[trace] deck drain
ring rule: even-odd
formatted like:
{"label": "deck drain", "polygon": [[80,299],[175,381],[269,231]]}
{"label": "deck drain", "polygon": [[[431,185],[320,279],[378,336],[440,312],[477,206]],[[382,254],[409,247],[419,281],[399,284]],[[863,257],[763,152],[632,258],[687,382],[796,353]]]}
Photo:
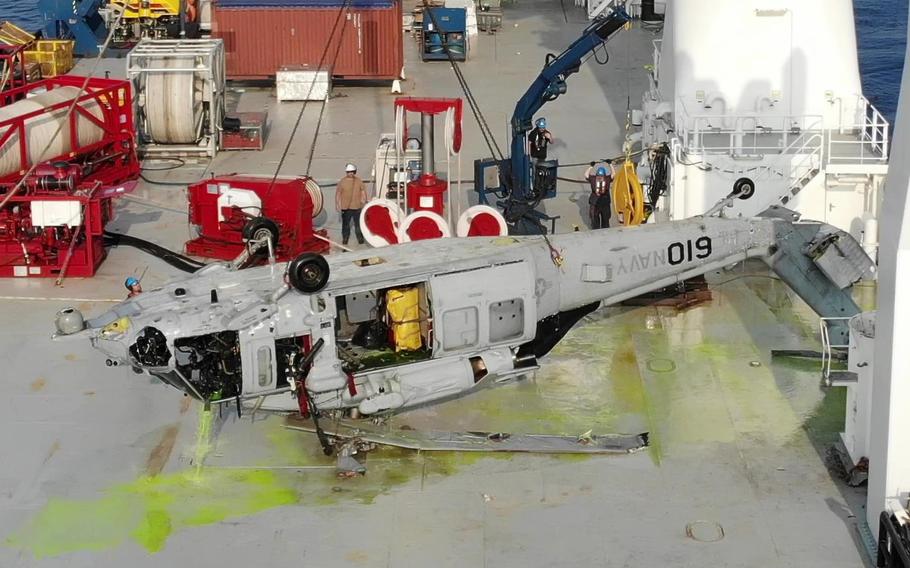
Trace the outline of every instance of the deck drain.
{"label": "deck drain", "polygon": [[686,533],[687,537],[700,542],[710,543],[719,541],[723,539],[725,535],[723,527],[719,523],[712,521],[697,520],[686,524]]}
{"label": "deck drain", "polygon": [[664,373],[671,372],[676,370],[676,365],[674,361],[666,358],[656,358],[648,360],[647,367],[651,372]]}

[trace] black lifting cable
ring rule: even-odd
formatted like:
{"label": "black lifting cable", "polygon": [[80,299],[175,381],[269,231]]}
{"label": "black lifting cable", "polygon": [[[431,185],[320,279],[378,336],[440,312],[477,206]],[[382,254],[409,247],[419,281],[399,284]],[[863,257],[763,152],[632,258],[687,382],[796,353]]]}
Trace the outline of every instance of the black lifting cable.
{"label": "black lifting cable", "polygon": [[[312,142],[309,151],[305,171],[305,175],[309,177],[316,146],[324,115],[326,107],[324,102],[320,108],[319,116],[315,125]],[[333,68],[338,58],[343,43],[346,26],[343,25],[338,41],[338,45],[332,59],[331,68]],[[315,87],[315,82],[311,84],[310,91]],[[351,0],[345,0],[343,4],[347,5]],[[300,117],[297,118],[299,123]],[[334,27],[332,32],[334,35]]]}
{"label": "black lifting cable", "polygon": [[[471,110],[480,129],[485,142],[492,156],[502,162],[505,158],[475,98],[471,89],[451,51],[447,41],[443,41],[442,46],[446,54]],[[429,16],[435,29],[440,30],[438,23],[427,0],[424,0],[423,5],[425,14]]]}
{"label": "black lifting cable", "polygon": [[[267,192],[267,196],[271,192],[286,159],[309,101],[305,100],[298,113],[292,130],[268,187]],[[317,72],[322,69],[332,41],[338,28],[339,23],[343,21],[343,17],[349,5],[351,0],[344,0],[341,6],[329,36],[326,41],[325,46],[317,67]],[[342,25],[342,30],[332,62],[334,64],[337,59],[341,49],[345,26]],[[319,127],[318,124],[314,135],[313,146],[315,146]],[[315,88],[315,78],[310,86],[309,93]],[[325,105],[323,101],[323,108],[320,114],[320,123]],[[311,147],[310,156],[310,161],[312,160],[313,150]],[[308,175],[310,165],[308,162],[306,174]]]}

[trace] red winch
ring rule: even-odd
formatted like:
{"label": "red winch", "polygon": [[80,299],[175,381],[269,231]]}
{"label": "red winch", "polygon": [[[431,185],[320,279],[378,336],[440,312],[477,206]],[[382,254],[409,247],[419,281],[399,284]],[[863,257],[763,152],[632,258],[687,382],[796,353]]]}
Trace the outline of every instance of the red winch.
{"label": "red winch", "polygon": [[324,252],[328,250],[328,241],[320,239],[316,235],[326,238],[325,230],[314,231],[312,219],[322,212],[322,194],[317,184],[308,177],[283,178],[261,177],[242,175],[227,175],[204,180],[188,187],[189,223],[194,225],[199,236],[186,243],[186,252],[192,255],[231,261],[242,253],[247,240],[270,237],[275,246],[275,256],[280,261],[290,260],[303,252]]}
{"label": "red winch", "polygon": [[[0,93],[0,276],[35,277],[92,276],[106,255],[102,239],[105,224],[113,217],[112,198],[132,190],[140,168],[136,153],[130,82],[121,80],[62,76],[31,83]],[[32,169],[33,160],[44,157],[44,161]]]}

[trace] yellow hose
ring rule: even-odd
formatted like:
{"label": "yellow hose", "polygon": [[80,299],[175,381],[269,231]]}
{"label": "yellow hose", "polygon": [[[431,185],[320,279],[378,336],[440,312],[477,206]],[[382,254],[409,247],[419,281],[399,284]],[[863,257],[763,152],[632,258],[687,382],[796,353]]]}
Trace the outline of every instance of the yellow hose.
{"label": "yellow hose", "polygon": [[612,205],[621,225],[632,226],[639,225],[645,221],[644,206],[644,196],[641,183],[636,173],[635,164],[628,158],[617,173],[612,185]]}

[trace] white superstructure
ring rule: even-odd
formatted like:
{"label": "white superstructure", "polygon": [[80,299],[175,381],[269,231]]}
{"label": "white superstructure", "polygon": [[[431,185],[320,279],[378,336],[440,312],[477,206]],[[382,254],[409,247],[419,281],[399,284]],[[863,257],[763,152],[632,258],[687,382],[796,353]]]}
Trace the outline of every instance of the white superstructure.
{"label": "white superstructure", "polygon": [[[755,196],[737,202],[724,213],[728,216],[751,216],[774,204],[784,204],[808,217],[833,224],[862,239],[864,231],[874,233],[881,200],[880,190],[887,170],[889,124],[862,94],[857,57],[853,12],[850,0],[782,0],[774,1],[675,0],[668,3],[663,38],[655,41],[649,88],[643,98],[642,139],[646,147],[665,142],[671,151],[667,190],[658,201],[654,219],[659,222],[702,214],[731,191],[736,180],[745,177],[755,182]],[[874,246],[873,233],[864,242]]]}

